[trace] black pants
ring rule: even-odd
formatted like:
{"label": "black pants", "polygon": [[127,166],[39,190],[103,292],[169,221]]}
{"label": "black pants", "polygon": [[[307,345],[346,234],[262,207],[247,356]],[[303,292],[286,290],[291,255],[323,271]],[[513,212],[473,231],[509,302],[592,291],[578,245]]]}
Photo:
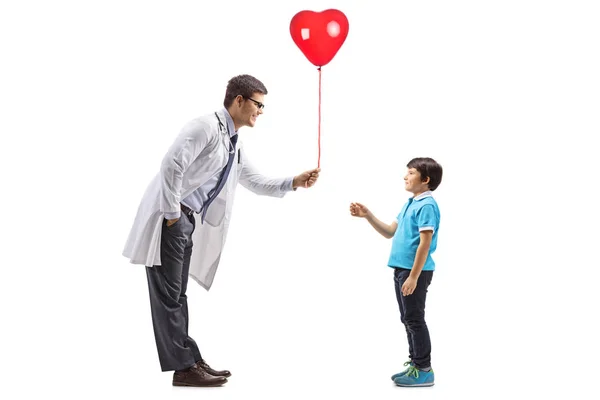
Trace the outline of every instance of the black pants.
{"label": "black pants", "polygon": [[188,334],[188,310],[186,292],[188,281],[189,266],[192,250],[192,240],[191,236],[195,228],[195,220],[193,214],[189,216],[182,212],[180,219],[173,225],[167,227],[165,219],[162,226],[161,245],[161,266],[146,267],[154,332],[159,359],[162,371],[181,370],[191,366],[202,359],[197,344]]}
{"label": "black pants", "polygon": [[429,332],[425,320],[425,307],[427,291],[432,279],[433,271],[422,271],[417,281],[417,285],[415,290],[411,295],[403,296],[401,289],[406,279],[409,277],[411,270],[402,268],[395,268],[394,275],[394,280],[397,300],[400,308],[401,320],[404,325],[406,330],[409,348],[409,356],[411,360],[417,368],[427,368],[431,366],[431,345]]}

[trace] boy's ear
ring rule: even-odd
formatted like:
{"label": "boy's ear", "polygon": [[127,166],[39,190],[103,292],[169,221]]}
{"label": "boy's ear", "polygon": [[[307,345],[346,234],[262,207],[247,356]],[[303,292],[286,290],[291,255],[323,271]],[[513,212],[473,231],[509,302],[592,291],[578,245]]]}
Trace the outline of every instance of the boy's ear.
{"label": "boy's ear", "polygon": [[430,180],[430,177],[426,177],[425,179],[422,179],[422,182],[428,184],[429,184]]}

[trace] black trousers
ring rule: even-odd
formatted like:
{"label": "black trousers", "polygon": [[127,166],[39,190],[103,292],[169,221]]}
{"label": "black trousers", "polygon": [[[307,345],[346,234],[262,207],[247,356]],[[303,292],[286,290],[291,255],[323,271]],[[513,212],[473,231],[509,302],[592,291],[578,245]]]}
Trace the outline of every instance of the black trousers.
{"label": "black trousers", "polygon": [[430,337],[427,325],[425,321],[425,311],[426,295],[433,276],[433,271],[421,271],[415,291],[411,295],[403,296],[401,290],[402,286],[410,274],[411,270],[402,268],[394,268],[394,280],[396,295],[400,310],[401,320],[405,327],[407,335],[409,350],[409,358],[417,368],[426,368],[431,367],[431,346]]}
{"label": "black trousers", "polygon": [[187,215],[182,212],[179,220],[169,227],[163,220],[161,240],[161,266],[146,267],[154,333],[160,363],[162,371],[179,370],[189,367],[202,359],[200,352],[196,343],[188,334],[188,309],[186,293],[190,261],[192,250],[192,240],[191,236],[195,228],[195,220],[193,214]]}

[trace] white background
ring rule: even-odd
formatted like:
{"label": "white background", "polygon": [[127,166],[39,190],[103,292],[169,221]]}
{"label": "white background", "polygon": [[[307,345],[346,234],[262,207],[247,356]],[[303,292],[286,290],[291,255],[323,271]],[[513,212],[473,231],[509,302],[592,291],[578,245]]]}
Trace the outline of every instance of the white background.
{"label": "white background", "polygon": [[[228,1],[23,1],[0,5],[0,127],[3,212],[1,383],[2,399],[54,395],[69,398],[202,398],[206,399],[485,398],[556,394],[598,399],[598,290],[598,146],[600,93],[599,8],[596,1]],[[171,374],[160,372],[152,331],[145,272],[120,255],[141,196],[180,127],[191,118],[220,108],[228,79],[244,72],[258,77],[268,86],[267,106],[256,127],[240,131],[250,157],[266,175],[289,176],[317,166],[318,73],[292,42],[288,25],[296,11],[338,8],[350,19],[349,37],[331,63],[323,67],[322,174],[316,187],[276,199],[256,196],[240,187],[227,246],[213,288],[207,293],[191,281],[189,289],[192,334],[210,365],[233,371],[228,385],[215,389],[171,388]],[[401,369],[408,352],[387,261],[390,245],[363,221],[349,216],[349,202],[362,201],[381,219],[391,223],[408,197],[402,183],[406,163],[415,156],[432,156],[444,166],[444,180],[435,194],[442,212],[436,271],[429,293],[426,317],[431,331],[436,387],[416,390],[395,387],[388,377]]]}

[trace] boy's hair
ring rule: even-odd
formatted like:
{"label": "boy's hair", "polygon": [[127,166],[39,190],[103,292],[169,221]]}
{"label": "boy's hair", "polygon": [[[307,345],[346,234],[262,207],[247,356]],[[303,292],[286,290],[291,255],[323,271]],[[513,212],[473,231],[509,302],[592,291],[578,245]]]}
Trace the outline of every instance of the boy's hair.
{"label": "boy's hair", "polygon": [[428,186],[431,191],[434,191],[439,185],[441,183],[443,171],[442,166],[435,161],[434,159],[426,157],[419,157],[411,160],[407,165],[408,168],[414,168],[420,173],[422,181],[424,181],[429,177],[429,181]]}
{"label": "boy's hair", "polygon": [[229,108],[232,104],[235,98],[240,95],[245,99],[250,98],[254,93],[258,92],[264,95],[269,94],[265,86],[261,81],[250,75],[239,75],[230,79],[228,83],[224,100],[224,107]]}

